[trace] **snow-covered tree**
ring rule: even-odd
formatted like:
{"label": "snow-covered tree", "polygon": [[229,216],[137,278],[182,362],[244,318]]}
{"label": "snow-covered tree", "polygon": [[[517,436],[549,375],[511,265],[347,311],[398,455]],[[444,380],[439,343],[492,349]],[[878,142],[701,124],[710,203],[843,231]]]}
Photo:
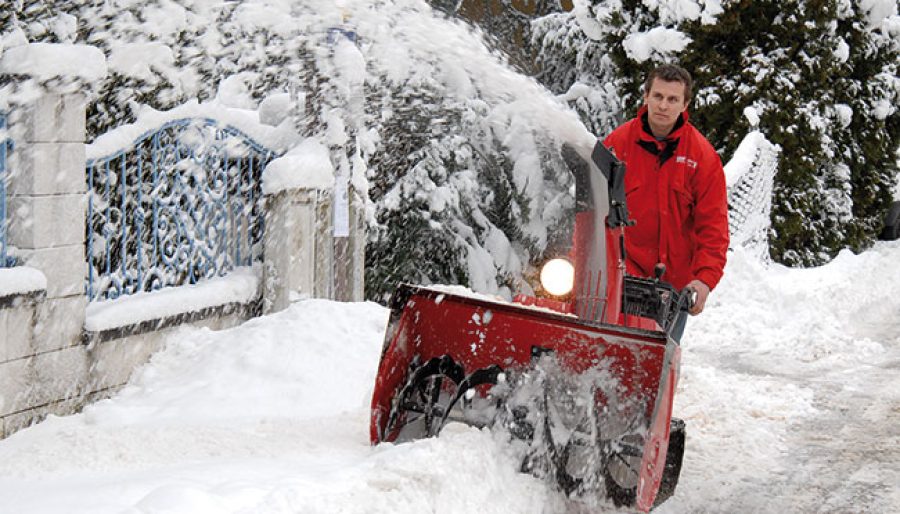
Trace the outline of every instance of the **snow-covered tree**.
{"label": "snow-covered tree", "polygon": [[611,26],[607,23],[601,24],[588,4],[578,1],[570,12],[549,14],[534,21],[532,36],[535,45],[539,50],[537,55],[538,71],[537,78],[554,93],[561,95],[579,114],[582,120],[591,132],[602,138],[623,121],[620,93],[620,77],[610,56],[604,37]]}
{"label": "snow-covered tree", "polygon": [[[103,49],[111,72],[106,80],[92,86],[101,91],[89,105],[88,140],[132,119],[140,105],[166,110],[193,99],[216,100],[224,105],[256,111],[261,100],[274,93],[290,93],[295,100],[290,117],[301,136],[319,138],[329,148],[335,170],[347,174],[364,195],[370,237],[367,247],[367,297],[383,301],[399,281],[459,283],[487,293],[507,293],[557,238],[556,224],[564,223],[570,180],[558,150],[562,141],[587,136],[582,125],[534,81],[514,72],[500,55],[484,45],[484,34],[431,9],[425,0],[307,0],[300,2],[201,0],[85,0],[17,4],[2,13],[0,35],[6,47],[29,42],[88,43]],[[332,34],[355,42],[336,46]]]}
{"label": "snow-covered tree", "polygon": [[571,7],[571,2],[567,0],[460,0],[453,1],[438,0],[429,0],[435,7],[457,16],[479,27],[484,35],[486,44],[506,55],[510,63],[522,72],[532,74],[540,70],[536,64],[537,52],[532,35],[532,21],[537,18],[560,12]]}

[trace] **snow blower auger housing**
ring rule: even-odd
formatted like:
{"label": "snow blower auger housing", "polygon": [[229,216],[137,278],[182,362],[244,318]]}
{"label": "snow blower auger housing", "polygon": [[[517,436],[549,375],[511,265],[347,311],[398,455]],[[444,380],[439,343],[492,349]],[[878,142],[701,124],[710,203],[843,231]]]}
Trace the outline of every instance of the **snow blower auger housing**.
{"label": "snow blower auger housing", "polygon": [[519,296],[512,302],[461,292],[458,288],[400,285],[391,299],[391,312],[372,400],[370,434],[372,443],[399,442],[437,435],[450,420],[508,432],[514,447],[522,451],[522,470],[553,480],[569,498],[590,506],[610,498],[615,504],[647,511],[673,494],[680,471],[684,445],[684,422],[670,418],[679,368],[680,346],[667,334],[679,310],[688,298],[660,280],[625,276],[624,231],[629,223],[624,194],[624,167],[599,141],[587,160],[568,146],[562,152],[575,178],[576,200],[573,240],[574,289],[565,301]]}

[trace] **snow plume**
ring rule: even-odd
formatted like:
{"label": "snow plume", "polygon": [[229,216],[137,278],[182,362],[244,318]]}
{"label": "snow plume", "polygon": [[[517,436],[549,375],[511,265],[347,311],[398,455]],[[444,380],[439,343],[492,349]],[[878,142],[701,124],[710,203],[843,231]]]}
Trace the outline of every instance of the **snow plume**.
{"label": "snow plume", "polygon": [[548,229],[563,217],[561,210],[544,207],[568,187],[569,176],[559,156],[559,148],[564,141],[589,149],[595,139],[573,112],[532,79],[514,72],[482,43],[483,36],[469,26],[440,17],[423,15],[431,11],[424,3],[411,1],[382,5],[382,12],[392,10],[391,16],[360,18],[357,24],[369,73],[366,85],[372,126],[380,133],[369,174],[375,211],[369,257],[374,267],[393,268],[392,275],[371,269],[366,281],[375,295],[389,294],[398,275],[417,282],[465,283],[481,292],[508,294],[528,263],[538,258],[546,245]]}

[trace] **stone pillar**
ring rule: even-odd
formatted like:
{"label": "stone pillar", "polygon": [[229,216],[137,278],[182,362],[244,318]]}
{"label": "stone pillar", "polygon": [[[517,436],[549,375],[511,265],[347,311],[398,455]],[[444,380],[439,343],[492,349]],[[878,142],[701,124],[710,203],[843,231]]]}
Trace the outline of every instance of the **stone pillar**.
{"label": "stone pillar", "polygon": [[9,119],[9,131],[16,147],[9,161],[11,171],[8,191],[9,241],[19,264],[42,271],[47,280],[46,298],[37,304],[28,362],[33,374],[33,384],[24,407],[38,407],[81,396],[87,375],[86,352],[80,343],[85,316],[86,299],[84,291],[87,267],[85,253],[86,207],[87,203],[85,161],[85,98],[81,93],[61,94],[47,93],[25,104],[11,107]]}
{"label": "stone pillar", "polygon": [[359,194],[351,190],[349,206],[349,233],[348,237],[335,238],[335,255],[334,259],[335,277],[335,290],[334,299],[341,301],[364,301],[364,255],[366,240],[366,232],[363,200]]}
{"label": "stone pillar", "polygon": [[334,291],[335,269],[334,265],[335,257],[334,221],[333,210],[334,200],[333,189],[323,193],[317,209],[316,218],[315,237],[317,250],[315,268],[315,295],[319,298],[334,299]]}
{"label": "stone pillar", "polygon": [[316,252],[320,243],[317,231],[317,219],[323,194],[315,189],[288,189],[265,197],[264,275],[263,313],[279,312],[296,300],[313,297],[323,297],[317,287],[317,262],[321,257]]}

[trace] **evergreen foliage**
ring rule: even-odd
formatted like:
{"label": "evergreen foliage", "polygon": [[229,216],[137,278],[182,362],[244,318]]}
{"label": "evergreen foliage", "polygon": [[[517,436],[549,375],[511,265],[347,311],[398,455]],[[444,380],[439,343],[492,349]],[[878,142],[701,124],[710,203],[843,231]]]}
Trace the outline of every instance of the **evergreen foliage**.
{"label": "evergreen foliage", "polygon": [[[743,113],[749,106],[759,115],[759,129],[782,149],[773,208],[771,251],[775,260],[792,265],[814,265],[826,262],[842,248],[863,249],[874,241],[897,178],[896,151],[900,142],[897,107],[900,101],[897,70],[900,21],[874,19],[866,3],[846,0],[724,1],[720,13],[709,3],[696,3],[696,9],[687,9],[688,2],[601,1],[581,4],[582,11],[538,22],[553,27],[542,32],[545,63],[575,70],[567,72],[551,68],[547,76],[578,80],[593,73],[614,84],[621,97],[625,117],[633,116],[641,102],[642,82],[649,70],[663,62],[676,62],[691,71],[696,81],[695,98],[691,106],[691,119],[726,159],[747,132],[753,128]],[[636,50],[634,36],[644,37],[661,27],[688,37],[687,46],[660,44],[647,56]],[[581,58],[586,49],[609,57],[611,66]],[[584,34],[592,30],[591,24],[597,24],[591,41]],[[549,86],[562,91],[566,86],[550,82]]]}
{"label": "evergreen foliage", "polygon": [[571,4],[568,0],[530,0],[526,1],[510,0],[460,0],[449,2],[445,0],[429,0],[432,5],[446,12],[457,15],[463,19],[479,27],[484,35],[486,44],[507,56],[510,63],[523,73],[532,74],[540,72],[540,66],[537,62],[540,50],[534,46],[533,30],[532,23],[534,19],[561,12]]}
{"label": "evergreen foliage", "polygon": [[[440,87],[403,84],[386,91],[377,91],[379,98],[370,98],[367,106],[386,118],[380,126],[380,133],[385,134],[384,149],[370,158],[370,197],[375,207],[375,224],[370,224],[366,274],[367,296],[378,301],[386,301],[398,282],[464,284],[481,291],[514,290],[523,266],[520,255],[529,259],[539,254],[537,241],[522,229],[522,221],[531,218],[529,198],[517,189],[512,178],[512,165],[485,119],[487,107],[481,100],[442,100]],[[472,270],[497,269],[491,276],[472,276]],[[521,253],[504,255],[502,248],[513,244]],[[468,260],[485,260],[484,266],[469,266]],[[499,238],[501,245],[492,248]]]}

